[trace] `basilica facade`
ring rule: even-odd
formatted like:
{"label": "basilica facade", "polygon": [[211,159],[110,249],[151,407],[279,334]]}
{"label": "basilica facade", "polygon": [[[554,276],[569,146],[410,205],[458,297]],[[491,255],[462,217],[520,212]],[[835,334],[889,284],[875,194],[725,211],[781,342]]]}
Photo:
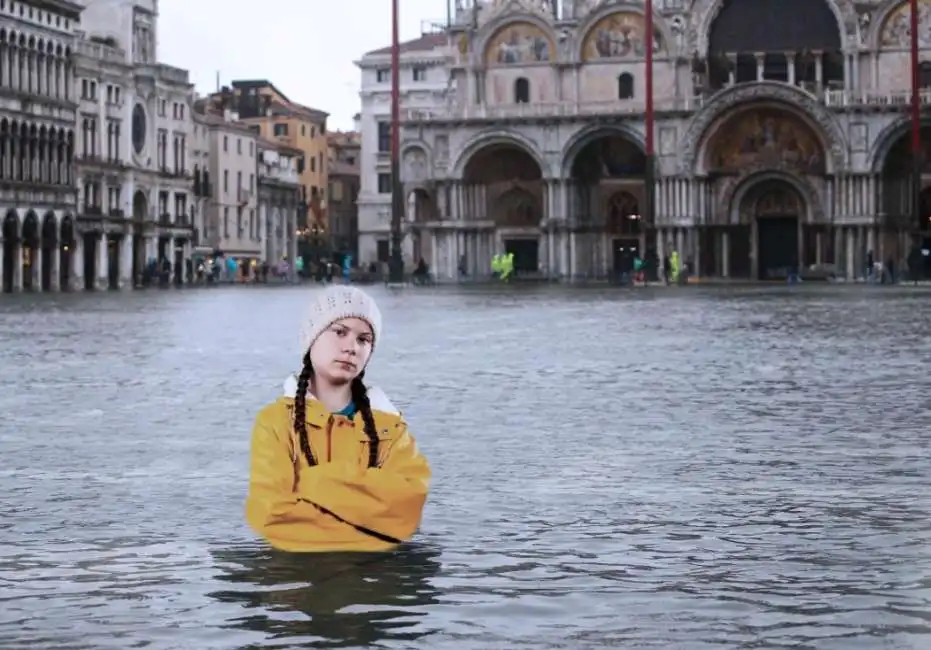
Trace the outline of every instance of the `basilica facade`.
{"label": "basilica facade", "polygon": [[[440,279],[487,272],[494,253],[513,252],[517,271],[565,280],[604,279],[627,268],[634,254],[660,260],[674,250],[701,276],[780,278],[792,267],[830,266],[850,278],[861,275],[868,256],[899,265],[911,248],[931,239],[931,189],[921,193],[921,219],[915,219],[909,136],[909,8],[905,0],[654,0],[654,34],[645,34],[642,2],[570,0],[555,5],[547,0],[475,0],[459,7],[450,29],[450,87],[443,107],[402,112],[402,180],[410,206],[405,225],[409,255],[427,261]],[[648,211],[645,139],[645,48],[652,47],[655,113],[654,206]],[[921,59],[931,62],[931,0],[920,0]],[[921,82],[931,86],[931,63],[922,63]],[[923,146],[931,152],[931,129],[922,133]],[[931,90],[922,92],[922,105],[931,105]]]}

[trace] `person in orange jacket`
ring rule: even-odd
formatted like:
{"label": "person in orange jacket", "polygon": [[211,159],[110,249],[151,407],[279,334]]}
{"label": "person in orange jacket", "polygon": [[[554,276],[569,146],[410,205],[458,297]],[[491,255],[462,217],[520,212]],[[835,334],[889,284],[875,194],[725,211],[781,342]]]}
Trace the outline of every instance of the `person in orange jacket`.
{"label": "person in orange jacket", "polygon": [[419,527],[430,484],[431,470],[401,415],[380,389],[368,389],[363,382],[364,372],[381,335],[382,317],[374,301],[363,291],[350,285],[329,285],[313,301],[301,332],[303,367],[299,375],[285,381],[285,395],[259,412],[252,433],[250,482],[245,516],[252,529],[279,550],[299,552],[320,551],[387,551],[410,539]]}

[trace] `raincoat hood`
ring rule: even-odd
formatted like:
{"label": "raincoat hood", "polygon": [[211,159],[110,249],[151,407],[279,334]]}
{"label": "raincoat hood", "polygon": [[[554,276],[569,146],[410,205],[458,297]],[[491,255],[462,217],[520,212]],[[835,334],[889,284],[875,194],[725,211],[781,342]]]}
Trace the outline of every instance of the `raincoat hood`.
{"label": "raincoat hood", "polygon": [[[377,387],[371,387],[367,390],[371,407],[374,410],[395,415],[400,415],[400,411],[395,406],[386,395],[383,390]],[[292,399],[296,397],[297,389],[297,374],[292,374],[287,377],[283,385],[283,396]]]}

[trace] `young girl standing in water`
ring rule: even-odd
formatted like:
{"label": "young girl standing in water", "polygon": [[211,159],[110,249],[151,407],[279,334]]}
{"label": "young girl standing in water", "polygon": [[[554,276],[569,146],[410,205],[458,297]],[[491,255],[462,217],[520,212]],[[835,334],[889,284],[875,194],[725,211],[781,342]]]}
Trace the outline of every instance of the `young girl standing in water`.
{"label": "young girl standing in water", "polygon": [[365,369],[381,336],[381,315],[372,298],[356,287],[328,286],[313,302],[300,332],[304,364],[298,377],[286,380],[284,396],[260,410],[253,430],[251,448],[251,475],[245,515],[250,526],[274,547],[286,551],[384,551],[410,539],[418,528],[428,493],[431,471],[401,416],[380,390],[368,391],[363,381]]}

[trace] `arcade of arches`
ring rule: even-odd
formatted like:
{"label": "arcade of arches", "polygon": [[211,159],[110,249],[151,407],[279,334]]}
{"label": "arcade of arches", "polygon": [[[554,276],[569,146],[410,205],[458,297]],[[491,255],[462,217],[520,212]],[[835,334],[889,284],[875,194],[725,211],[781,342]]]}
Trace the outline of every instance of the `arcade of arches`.
{"label": "arcade of arches", "polygon": [[105,224],[101,218],[94,222],[93,215],[84,215],[81,224],[70,214],[57,214],[53,211],[40,212],[32,209],[8,209],[2,213],[2,228],[0,232],[0,293],[116,289],[141,285],[146,265],[155,259],[171,261],[171,265],[167,280],[177,284],[185,283],[185,261],[190,243],[186,234],[176,238],[164,234],[157,238],[143,229],[147,206],[145,194],[139,191],[134,200],[134,225]]}
{"label": "arcade of arches", "polygon": [[[794,270],[818,267],[849,277],[863,277],[869,255],[900,270],[917,243],[931,248],[931,162],[927,166],[920,206],[922,218],[915,222],[907,128],[894,144],[880,145],[876,173],[855,173],[833,170],[826,136],[808,119],[787,106],[758,104],[740,106],[713,125],[698,148],[700,175],[657,177],[655,218],[646,212],[646,159],[640,146],[620,131],[601,130],[567,148],[563,178],[548,178],[533,154],[515,143],[497,143],[477,150],[465,163],[461,180],[409,190],[408,218],[413,228],[415,258],[423,258],[438,277],[487,276],[494,253],[512,252],[517,273],[552,278],[593,279],[615,278],[632,267],[634,255],[656,265],[674,249],[698,276],[781,279]],[[925,160],[931,160],[931,125],[925,141]]]}
{"label": "arcade of arches", "polygon": [[[639,146],[617,132],[606,132],[587,139],[574,154],[567,179],[545,178],[536,158],[516,144],[492,144],[478,150],[465,164],[461,181],[450,186],[444,211],[442,191],[438,200],[431,200],[425,192],[410,196],[409,215],[412,211],[422,223],[416,228],[415,257],[423,257],[440,277],[456,278],[462,271],[470,275],[487,276],[495,253],[513,253],[516,274],[552,277],[603,278],[632,268],[634,256],[648,245],[644,225],[648,215],[644,215],[646,157]],[[451,221],[440,221],[437,215],[444,212],[452,216]],[[569,213],[570,220],[557,219],[557,215]]]}

